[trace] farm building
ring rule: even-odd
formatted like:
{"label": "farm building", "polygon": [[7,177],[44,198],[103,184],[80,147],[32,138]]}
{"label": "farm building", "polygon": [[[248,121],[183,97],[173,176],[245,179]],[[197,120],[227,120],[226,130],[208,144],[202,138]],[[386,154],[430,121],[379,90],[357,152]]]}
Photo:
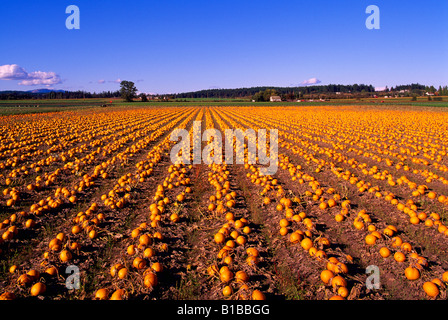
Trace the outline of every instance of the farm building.
{"label": "farm building", "polygon": [[281,101],[281,100],[280,96],[270,96],[270,101],[273,102],[277,102]]}

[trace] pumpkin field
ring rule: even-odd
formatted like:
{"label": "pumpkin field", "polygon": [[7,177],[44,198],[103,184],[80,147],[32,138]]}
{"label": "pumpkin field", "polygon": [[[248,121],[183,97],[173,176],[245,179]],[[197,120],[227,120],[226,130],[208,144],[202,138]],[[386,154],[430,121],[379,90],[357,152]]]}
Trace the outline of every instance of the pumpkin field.
{"label": "pumpkin field", "polygon": [[[442,107],[408,107],[403,105],[293,106],[131,106],[96,107],[53,112],[0,116],[0,300],[323,300],[334,299],[357,300],[446,300],[448,276],[448,112]],[[263,175],[261,162],[249,163],[247,150],[244,164],[224,163],[172,163],[170,153],[176,142],[169,138],[174,129],[184,129],[191,133],[194,121],[200,121],[202,131],[213,128],[223,133],[228,129],[278,129],[276,174]],[[212,141],[202,138],[202,150]]]}

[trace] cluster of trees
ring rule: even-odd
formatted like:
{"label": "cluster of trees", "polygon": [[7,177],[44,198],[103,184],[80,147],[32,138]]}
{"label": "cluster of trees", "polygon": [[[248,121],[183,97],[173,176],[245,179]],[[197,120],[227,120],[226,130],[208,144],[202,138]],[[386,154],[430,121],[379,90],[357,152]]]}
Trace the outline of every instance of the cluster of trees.
{"label": "cluster of trees", "polygon": [[448,86],[443,86],[445,87],[439,86],[438,90],[433,86],[429,86],[431,87],[426,87],[425,89],[427,92],[434,93],[438,95],[442,95],[444,96],[448,95]]}
{"label": "cluster of trees", "polygon": [[429,86],[423,85],[417,83],[417,84],[400,85],[395,87],[386,88],[385,92],[391,93],[395,94],[400,93],[406,96],[418,96],[425,95],[427,92],[435,94],[435,95],[444,96],[448,95],[448,86],[439,86],[437,90],[433,85]]}
{"label": "cluster of trees", "polygon": [[[217,99],[236,98],[251,98],[255,100],[259,99],[267,90],[271,90],[283,98],[288,99],[293,99],[302,97],[309,94],[327,94],[339,92],[344,93],[363,93],[374,92],[375,88],[371,85],[360,84],[348,85],[342,85],[331,84],[327,85],[306,86],[292,87],[255,87],[231,89],[212,89],[181,93],[170,95],[168,98],[180,99],[184,98],[213,98]],[[267,100],[259,100],[263,102]]]}
{"label": "cluster of trees", "polygon": [[147,102],[148,98],[146,94],[142,93],[137,96],[137,89],[135,86],[134,82],[125,80],[120,82],[120,94],[121,98],[128,102],[132,102],[137,97],[141,99],[141,102]]}
{"label": "cluster of trees", "polygon": [[359,84],[348,85],[344,85],[328,84],[330,85],[313,86],[301,87],[303,94],[336,93],[338,92],[343,93],[362,93],[375,92],[375,88],[371,85]]}
{"label": "cluster of trees", "polygon": [[202,90],[191,92],[180,93],[169,95],[163,95],[167,98],[178,99],[195,99],[202,98],[200,99],[209,98],[219,99],[242,98],[246,98],[251,96],[259,91],[267,88],[264,87],[252,88],[227,89],[210,89]]}
{"label": "cluster of trees", "polygon": [[[417,83],[417,84],[398,85],[394,88],[395,87],[388,88],[387,86],[385,92],[388,93],[393,94],[397,94],[401,96],[418,96],[423,95],[427,92],[430,92],[430,87],[423,85]],[[434,91],[432,92],[435,92],[435,88]]]}
{"label": "cluster of trees", "polygon": [[[379,94],[375,89],[373,85],[359,84],[348,85],[332,84],[326,85],[303,86],[295,87],[258,87],[227,89],[211,89],[167,95],[161,95],[167,99],[203,99],[207,98],[220,99],[236,99],[241,98],[252,99],[256,101],[269,101],[269,97],[273,95],[278,95],[284,100],[294,100],[306,98],[322,98],[326,99],[333,98],[367,98]],[[448,95],[448,86],[436,88],[433,86],[426,86],[418,84],[397,85],[396,87],[386,88],[385,92],[391,94],[396,94],[400,93],[406,96],[412,96],[412,94],[423,95],[427,92],[431,92],[440,95]]]}
{"label": "cluster of trees", "polygon": [[425,88],[429,88],[429,87],[417,83],[417,84],[398,85],[394,88],[395,87],[391,87],[390,89],[386,87],[386,92],[393,92],[405,90],[413,91],[416,90],[425,90]]}
{"label": "cluster of trees", "polygon": [[448,96],[448,86],[443,86],[445,87],[439,86],[438,91],[437,91],[439,95]]}
{"label": "cluster of trees", "polygon": [[273,96],[277,96],[278,94],[278,92],[274,89],[265,89],[267,90],[257,92],[253,95],[252,99],[258,102],[261,101],[270,101],[270,97]]}
{"label": "cluster of trees", "polygon": [[306,98],[321,98],[326,99],[340,97],[340,98],[357,97],[367,97],[373,95],[375,88],[371,85],[358,84],[350,85],[340,85],[331,84],[327,85],[314,86],[300,87],[290,87],[284,88],[266,89],[258,92],[252,96],[252,99],[256,101],[269,101],[269,97],[273,95],[277,95],[281,97],[282,100],[294,100]]}

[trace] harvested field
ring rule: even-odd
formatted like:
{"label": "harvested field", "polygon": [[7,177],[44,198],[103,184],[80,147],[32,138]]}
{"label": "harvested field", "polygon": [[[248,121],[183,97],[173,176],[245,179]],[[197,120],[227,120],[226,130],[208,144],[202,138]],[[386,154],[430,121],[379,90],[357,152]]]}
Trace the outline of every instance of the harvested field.
{"label": "harvested field", "polygon": [[[445,299],[448,279],[448,113],[442,108],[391,106],[350,106],[235,107],[151,107],[93,108],[67,111],[0,116],[0,235],[0,294],[3,299],[86,300],[100,299],[159,300],[318,300],[337,299],[360,300],[400,300]],[[250,147],[245,149],[244,163],[208,162],[235,152],[241,146],[236,138],[220,156],[212,141],[227,147],[224,135],[225,129],[268,130],[268,146],[277,145],[275,174],[262,174],[267,165],[258,158],[252,164]],[[174,163],[171,152],[178,142],[169,139],[175,129],[185,129],[193,139],[185,151],[190,150],[189,163]],[[261,149],[260,135],[245,140],[246,147],[252,143]],[[195,145],[201,148],[202,160],[198,164],[194,158]],[[210,140],[204,133],[214,128],[221,133]],[[200,140],[194,140],[194,124],[200,124]],[[278,138],[273,138],[272,129],[278,129]]]}

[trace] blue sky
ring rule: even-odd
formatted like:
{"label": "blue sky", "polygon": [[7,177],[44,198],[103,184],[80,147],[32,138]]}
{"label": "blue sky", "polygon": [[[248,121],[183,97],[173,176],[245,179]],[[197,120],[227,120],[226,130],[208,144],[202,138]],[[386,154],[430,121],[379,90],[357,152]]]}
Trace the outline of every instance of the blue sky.
{"label": "blue sky", "polygon": [[[292,1],[240,0],[218,1],[212,0],[164,1],[81,1],[77,0],[37,1],[18,1],[0,1],[0,90],[29,90],[48,87],[57,89],[94,91],[117,90],[119,80],[132,80],[141,92],[170,93],[206,89],[214,87],[233,88],[270,85],[275,86],[293,86],[314,78],[322,84],[343,84],[364,83],[380,87],[416,83],[438,86],[448,85],[448,0],[408,1],[396,0]],[[65,8],[70,5],[78,5],[80,12],[80,30],[68,30],[65,25],[66,17]],[[364,23],[369,15],[365,13],[367,5],[377,5],[380,10],[380,30],[368,30]]]}

